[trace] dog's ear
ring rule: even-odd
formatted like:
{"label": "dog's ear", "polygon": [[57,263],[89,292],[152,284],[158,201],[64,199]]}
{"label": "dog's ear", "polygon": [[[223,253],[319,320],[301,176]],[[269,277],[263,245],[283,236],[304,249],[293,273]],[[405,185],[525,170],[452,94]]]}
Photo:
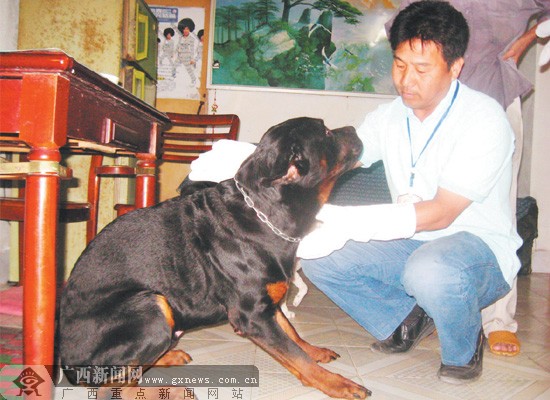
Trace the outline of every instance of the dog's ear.
{"label": "dog's ear", "polygon": [[305,176],[309,172],[310,164],[309,160],[305,157],[304,153],[303,148],[300,144],[294,143],[291,147],[290,151],[290,155],[288,161],[288,167],[285,175],[273,181],[273,185],[280,184],[288,184],[297,181],[301,177]]}

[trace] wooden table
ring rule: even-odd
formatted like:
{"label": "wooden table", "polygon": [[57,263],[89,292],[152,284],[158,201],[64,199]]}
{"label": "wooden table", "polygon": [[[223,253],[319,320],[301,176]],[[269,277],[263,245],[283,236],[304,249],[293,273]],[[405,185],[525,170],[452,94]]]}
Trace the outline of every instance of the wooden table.
{"label": "wooden table", "polygon": [[[25,246],[24,267],[23,329],[24,335],[24,364],[54,366],[54,346],[56,291],[56,235],[58,216],[59,183],[64,171],[60,164],[60,149],[74,139],[106,152],[120,151],[137,156],[136,207],[144,207],[155,203],[157,135],[171,125],[168,117],[123,89],[80,64],[61,51],[24,51],[18,52],[0,53],[0,150],[23,145],[29,149],[29,163],[25,164],[26,186],[24,237]],[[0,173],[9,174],[2,163]]]}

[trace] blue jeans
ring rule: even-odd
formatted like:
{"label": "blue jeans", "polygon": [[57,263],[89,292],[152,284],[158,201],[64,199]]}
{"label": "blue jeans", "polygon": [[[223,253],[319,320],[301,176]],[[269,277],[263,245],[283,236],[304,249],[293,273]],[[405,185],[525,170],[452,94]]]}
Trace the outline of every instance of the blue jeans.
{"label": "blue jeans", "polygon": [[390,336],[417,304],[434,320],[440,341],[442,364],[462,367],[472,359],[481,325],[481,309],[491,304],[508,292],[510,288],[504,279],[494,254],[480,238],[467,232],[461,232],[450,236],[427,242],[409,239],[386,241],[373,241],[366,243],[350,241],[340,250],[322,258],[301,261],[302,270],[314,284],[378,340],[384,340]]}

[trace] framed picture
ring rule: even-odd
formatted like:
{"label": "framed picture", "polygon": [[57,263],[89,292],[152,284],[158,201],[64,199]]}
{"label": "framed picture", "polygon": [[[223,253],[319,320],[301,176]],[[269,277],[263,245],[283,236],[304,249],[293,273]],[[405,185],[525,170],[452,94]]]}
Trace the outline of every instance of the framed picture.
{"label": "framed picture", "polygon": [[393,15],[401,0],[282,0],[217,0],[214,14],[211,85],[288,89],[296,89],[359,93],[395,94],[391,78],[392,53],[385,32],[384,24]]}
{"label": "framed picture", "polygon": [[150,8],[157,18],[159,23],[158,30],[158,67],[157,98],[170,99],[184,99],[199,100],[199,94],[202,63],[203,41],[205,18],[205,9],[198,7],[174,7],[152,6]]}

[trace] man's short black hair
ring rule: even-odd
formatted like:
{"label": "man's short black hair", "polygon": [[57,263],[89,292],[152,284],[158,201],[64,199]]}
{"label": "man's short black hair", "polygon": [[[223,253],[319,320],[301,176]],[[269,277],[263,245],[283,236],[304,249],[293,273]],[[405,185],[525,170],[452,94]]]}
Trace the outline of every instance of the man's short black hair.
{"label": "man's short black hair", "polygon": [[389,39],[392,50],[395,51],[401,43],[415,39],[419,39],[423,42],[432,41],[441,48],[444,59],[449,67],[458,59],[464,56],[469,40],[469,29],[465,17],[446,1],[430,0],[422,0],[410,4],[397,15],[390,29]]}

